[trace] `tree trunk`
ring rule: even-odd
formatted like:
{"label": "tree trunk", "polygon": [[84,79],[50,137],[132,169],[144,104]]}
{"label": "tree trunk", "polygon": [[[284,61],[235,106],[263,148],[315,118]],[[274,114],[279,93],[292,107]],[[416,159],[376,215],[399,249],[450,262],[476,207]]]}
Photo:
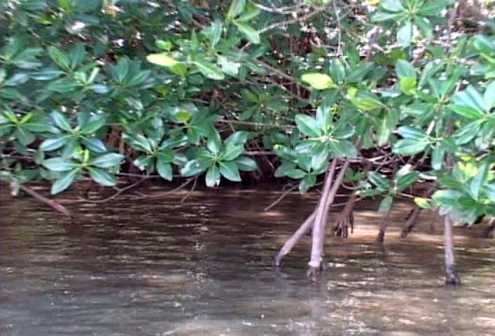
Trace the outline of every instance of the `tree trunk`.
{"label": "tree trunk", "polygon": [[330,193],[332,189],[332,184],[335,171],[337,163],[337,159],[333,159],[331,166],[325,180],[323,191],[320,198],[316,212],[312,229],[312,241],[311,258],[309,264],[311,267],[315,267],[319,268],[321,262],[323,243],[325,236],[325,231],[324,233],[325,225],[326,213],[328,210],[327,205],[329,198]]}
{"label": "tree trunk", "polygon": [[[317,276],[320,272],[325,238],[326,221],[329,207],[333,203],[335,196],[342,181],[349,164],[349,160],[346,160],[332,185],[331,186],[332,180],[328,178],[326,179],[322,199],[318,207],[313,226],[311,255],[309,263],[308,276],[313,277]],[[337,162],[335,158],[333,162]],[[329,174],[329,177],[334,174]]]}
{"label": "tree trunk", "polygon": [[452,227],[452,221],[447,214],[444,218],[444,248],[445,264],[446,280],[446,284],[450,286],[460,285],[460,279],[457,275],[455,269],[455,264],[454,245]]}

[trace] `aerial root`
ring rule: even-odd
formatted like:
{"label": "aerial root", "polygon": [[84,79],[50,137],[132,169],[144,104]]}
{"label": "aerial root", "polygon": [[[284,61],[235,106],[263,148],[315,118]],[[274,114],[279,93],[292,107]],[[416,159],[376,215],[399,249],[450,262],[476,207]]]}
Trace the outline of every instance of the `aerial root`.
{"label": "aerial root", "polygon": [[335,222],[333,230],[335,236],[343,238],[348,238],[349,232],[353,233],[354,229],[354,215],[353,211],[357,196],[356,192],[353,192],[350,197],[344,208],[338,215]]}

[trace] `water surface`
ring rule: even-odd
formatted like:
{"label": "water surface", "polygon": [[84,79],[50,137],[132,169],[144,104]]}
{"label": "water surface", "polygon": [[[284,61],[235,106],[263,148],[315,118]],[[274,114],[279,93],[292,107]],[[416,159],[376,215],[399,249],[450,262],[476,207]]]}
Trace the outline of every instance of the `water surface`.
{"label": "water surface", "polygon": [[379,216],[366,206],[356,212],[356,232],[347,240],[332,237],[326,247],[326,270],[320,282],[312,283],[305,276],[309,247],[308,238],[293,251],[280,271],[272,269],[272,257],[283,242],[311,210],[316,196],[291,195],[271,211],[263,212],[263,208],[279,196],[275,191],[232,190],[219,192],[194,192],[184,203],[180,203],[183,193],[165,196],[159,199],[135,201],[130,196],[105,204],[78,204],[70,207],[78,216],[72,224],[30,198],[11,200],[7,194],[0,195],[0,336],[109,335],[396,335],[495,335],[495,249],[493,240],[474,239],[462,234],[456,237],[458,264],[465,286],[452,290],[443,287],[441,234],[428,234],[433,217],[422,216],[420,229],[406,240],[398,239],[397,231],[407,210],[404,204],[393,211],[393,224],[383,249],[374,244]]}

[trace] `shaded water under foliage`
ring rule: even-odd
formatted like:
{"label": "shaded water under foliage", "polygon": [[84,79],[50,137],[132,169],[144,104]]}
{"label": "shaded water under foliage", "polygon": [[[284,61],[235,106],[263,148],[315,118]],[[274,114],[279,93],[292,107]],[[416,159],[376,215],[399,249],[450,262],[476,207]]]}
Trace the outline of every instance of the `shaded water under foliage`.
{"label": "shaded water under foliage", "polygon": [[397,232],[407,212],[407,205],[396,206],[391,217],[393,223],[383,249],[373,243],[380,218],[370,207],[362,206],[356,213],[356,230],[348,241],[333,237],[326,246],[328,268],[319,283],[311,283],[305,276],[309,248],[308,239],[288,256],[282,270],[276,272],[271,265],[273,256],[284,241],[312,210],[317,195],[291,195],[271,211],[261,210],[279,195],[269,191],[232,191],[195,192],[181,205],[181,193],[159,199],[135,201],[125,198],[106,204],[81,204],[70,207],[78,216],[72,224],[30,198],[12,199],[5,193],[0,196],[0,335],[44,336],[67,335],[408,335],[493,335],[495,331],[495,292],[495,245],[493,240],[473,238],[459,231],[456,237],[459,270],[465,285],[455,289],[444,288],[441,235],[428,233],[432,218],[422,217],[419,229],[406,240],[399,240]]}

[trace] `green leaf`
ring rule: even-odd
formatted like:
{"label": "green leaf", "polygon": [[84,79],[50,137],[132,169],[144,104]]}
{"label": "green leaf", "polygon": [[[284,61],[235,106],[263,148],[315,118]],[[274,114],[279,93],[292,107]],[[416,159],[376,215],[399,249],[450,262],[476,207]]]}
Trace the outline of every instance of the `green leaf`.
{"label": "green leaf", "polygon": [[316,176],[314,175],[307,175],[300,181],[299,188],[300,192],[303,193],[307,192],[308,190],[316,184]]}
{"label": "green leaf", "polygon": [[243,12],[246,5],[246,0],[232,0],[232,1],[226,16],[228,20],[229,19],[232,19],[238,16]]}
{"label": "green leaf", "polygon": [[465,125],[454,133],[453,136],[454,140],[457,145],[464,145],[468,143],[474,139],[475,137],[479,135],[479,131],[480,131],[483,120],[475,120]]}
{"label": "green leaf", "polygon": [[441,170],[443,166],[443,164],[446,152],[445,148],[442,147],[444,146],[438,145],[433,148],[431,162],[432,168],[435,170]]}
{"label": "green leaf", "polygon": [[433,205],[432,205],[430,200],[426,198],[419,197],[415,197],[414,200],[415,204],[421,208],[424,209],[432,209]]}
{"label": "green leaf", "polygon": [[235,160],[235,162],[240,170],[243,171],[253,171],[257,170],[257,166],[256,161],[250,158],[245,156],[241,156]]}
{"label": "green leaf", "polygon": [[146,58],[148,62],[158,65],[163,66],[170,68],[178,64],[179,64],[179,62],[173,58],[167,53],[158,53],[154,54],[149,54]]}
{"label": "green leaf", "polygon": [[296,168],[289,168],[283,172],[285,176],[289,177],[293,179],[300,179],[307,175],[306,172],[300,169]]}
{"label": "green leaf", "polygon": [[307,136],[313,137],[317,137],[321,135],[321,130],[318,128],[317,123],[315,119],[307,115],[301,114],[297,114],[295,118],[295,121],[300,132]]}
{"label": "green leaf", "polygon": [[188,161],[185,165],[181,170],[181,174],[185,177],[195,176],[198,175],[204,171],[208,168],[208,165],[207,165],[202,161],[196,159],[194,160]]}
{"label": "green leaf", "polygon": [[461,192],[452,190],[438,190],[432,195],[432,199],[437,203],[444,206],[455,207],[457,206],[459,198],[463,196]]}
{"label": "green leaf", "polygon": [[407,126],[403,126],[398,128],[398,132],[403,138],[408,139],[419,141],[425,141],[428,139],[428,135],[422,130],[412,127]]}
{"label": "green leaf", "polygon": [[419,141],[417,140],[407,139],[403,139],[396,142],[393,147],[393,152],[397,154],[402,155],[409,156],[417,154],[425,150],[429,144],[429,141],[423,140]]}
{"label": "green leaf", "polygon": [[50,115],[55,124],[61,129],[69,132],[73,130],[72,129],[68,120],[63,114],[57,111],[53,111]]}
{"label": "green leaf", "polygon": [[173,177],[172,165],[169,162],[171,161],[166,160],[162,157],[159,156],[156,163],[156,167],[157,171],[162,178],[168,181],[172,181]]}
{"label": "green leaf", "polygon": [[397,32],[397,40],[400,45],[405,48],[410,46],[413,36],[413,24],[409,21],[407,21]]}
{"label": "green leaf", "polygon": [[59,193],[67,189],[73,182],[79,171],[79,169],[77,168],[62,174],[61,177],[54,182],[51,188],[51,194],[54,195]]}
{"label": "green leaf", "polygon": [[457,113],[469,119],[478,119],[483,117],[485,109],[485,103],[483,98],[475,88],[470,85],[466,90],[459,92],[454,96],[452,109]]}
{"label": "green leaf", "polygon": [[65,159],[61,157],[55,157],[57,158],[46,159],[48,160],[43,161],[42,165],[46,168],[51,171],[60,172],[69,171],[79,166],[77,164],[70,160]]}
{"label": "green leaf", "polygon": [[385,199],[384,197],[380,203],[378,211],[379,213],[384,214],[389,213],[392,207],[393,203],[393,197],[391,196],[386,196]]}
{"label": "green leaf", "polygon": [[411,96],[415,94],[417,85],[417,81],[416,78],[412,77],[402,77],[404,78],[400,78],[399,84],[401,92],[402,92],[407,95]]}
{"label": "green leaf", "polygon": [[220,157],[222,161],[231,161],[237,158],[243,153],[244,149],[243,145],[227,144],[224,151],[223,152]]}
{"label": "green leaf", "polygon": [[240,66],[241,68],[241,63],[235,62],[230,60],[226,57],[220,55],[219,57],[218,55],[218,63],[225,74],[232,76],[237,76],[239,72]]}
{"label": "green leaf", "polygon": [[40,150],[45,151],[52,151],[60,148],[66,144],[68,140],[68,136],[62,136],[62,137],[47,139],[42,142],[39,148]]}
{"label": "green leaf", "polygon": [[231,181],[238,182],[242,181],[241,180],[238,168],[235,162],[220,162],[220,172],[222,176]]}
{"label": "green leaf", "polygon": [[400,0],[381,0],[380,3],[380,7],[384,9],[385,10],[392,12],[398,12],[403,11],[405,10]]}
{"label": "green leaf", "polygon": [[410,63],[404,60],[398,60],[395,67],[396,72],[399,78],[407,78],[411,77],[416,78],[416,72],[413,65]]}
{"label": "green leaf", "polygon": [[388,179],[384,176],[378,173],[374,172],[369,172],[368,177],[371,183],[377,187],[380,191],[380,192],[384,192],[388,190],[389,190],[390,186]]}
{"label": "green leaf", "polygon": [[469,186],[470,193],[474,199],[478,201],[479,200],[480,192],[482,188],[487,181],[486,181],[489,170],[489,164],[485,162],[479,168],[477,174],[472,180]]}
{"label": "green leaf", "polygon": [[235,24],[239,31],[245,35],[245,36],[250,42],[254,44],[258,44],[260,43],[260,39],[259,32],[257,31],[251,26],[247,24],[234,21]]}
{"label": "green leaf", "polygon": [[82,143],[86,148],[95,153],[102,153],[107,152],[107,149],[104,143],[99,139],[95,138],[90,138],[92,139],[82,139]]}
{"label": "green leaf", "polygon": [[398,192],[402,191],[418,180],[419,174],[419,173],[415,171],[399,176],[397,176],[395,182],[396,187]]}
{"label": "green leaf", "polygon": [[220,172],[218,166],[214,163],[207,171],[205,178],[206,185],[209,187],[215,187],[219,185],[221,177]]}
{"label": "green leaf", "polygon": [[319,73],[306,73],[301,76],[301,80],[306,83],[310,85],[313,88],[319,90],[323,90],[333,88],[337,87],[336,86],[331,77],[325,74]]}
{"label": "green leaf", "polygon": [[80,132],[83,134],[88,135],[92,135],[105,125],[106,121],[106,116],[104,115],[95,115],[90,118],[89,121],[82,125]]}
{"label": "green leaf", "polygon": [[208,27],[207,28],[203,29],[202,33],[210,40],[212,48],[213,47],[217,45],[221,38],[223,30],[223,22],[217,19]]}
{"label": "green leaf", "polygon": [[357,95],[353,97],[350,97],[352,103],[360,110],[365,112],[379,110],[385,107],[385,105],[374,95],[370,93],[364,92],[362,92]]}
{"label": "green leaf", "polygon": [[327,164],[329,156],[330,153],[328,152],[324,146],[321,146],[318,151],[312,153],[311,160],[311,167],[314,171],[318,171],[324,167]]}
{"label": "green leaf", "polygon": [[70,61],[67,55],[56,47],[52,46],[48,48],[48,53],[51,59],[61,68],[68,70],[70,69]]}
{"label": "green leaf", "polygon": [[93,166],[101,168],[108,168],[112,167],[119,166],[124,158],[125,157],[121,154],[113,153],[109,153],[100,156],[90,161],[90,165]]}
{"label": "green leaf", "polygon": [[197,60],[193,62],[197,67],[200,72],[206,77],[215,80],[222,80],[226,77],[222,71],[219,67],[212,63],[202,60]]}
{"label": "green leaf", "polygon": [[404,17],[404,14],[401,12],[394,13],[382,11],[378,11],[372,15],[371,18],[372,22],[376,22],[377,23],[392,20],[397,21]]}
{"label": "green leaf", "polygon": [[490,111],[495,105],[495,81],[492,81],[487,87],[484,94],[483,98],[484,100],[484,104],[486,108],[486,111]]}
{"label": "green leaf", "polygon": [[450,1],[451,0],[432,0],[434,1],[430,1],[426,2],[423,6],[421,6],[418,13],[423,16],[436,16],[441,15],[442,10],[443,10],[449,5]]}
{"label": "green leaf", "polygon": [[91,167],[90,166],[89,171],[90,175],[93,180],[99,184],[105,186],[113,186],[117,183],[115,176],[112,175],[105,170],[103,169]]}
{"label": "green leaf", "polygon": [[221,140],[220,136],[216,130],[210,134],[207,141],[207,147],[209,151],[215,154],[219,154],[222,147]]}

